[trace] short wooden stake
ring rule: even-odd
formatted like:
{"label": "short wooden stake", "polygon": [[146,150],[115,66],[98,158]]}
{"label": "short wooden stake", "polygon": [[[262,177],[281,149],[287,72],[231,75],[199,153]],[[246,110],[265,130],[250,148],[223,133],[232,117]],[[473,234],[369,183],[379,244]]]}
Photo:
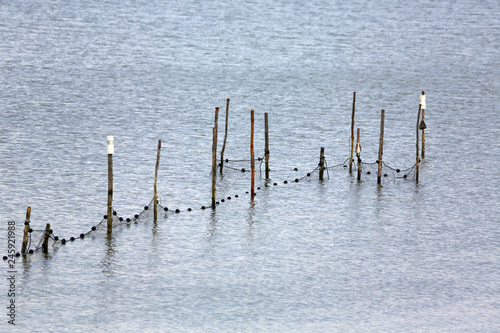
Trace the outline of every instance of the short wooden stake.
{"label": "short wooden stake", "polygon": [[321,147],[320,149],[320,153],[319,170],[319,180],[323,180],[324,178],[325,163],[324,154],[324,147]]}
{"label": "short wooden stake", "polygon": [[384,127],[385,111],[383,108],[381,111],[381,117],[380,134],[379,145],[378,164],[377,183],[381,185],[382,170],[382,166],[383,162],[382,161],[383,151],[383,147]]}
{"label": "short wooden stake", "polygon": [[354,128],[355,110],[356,92],[353,92],[353,99],[352,110],[351,127],[351,131],[350,150],[349,169],[349,173],[352,174],[353,155],[354,143]]}
{"label": "short wooden stake", "polygon": [[161,141],[162,140],[158,140],[157,156],[155,168],[154,188],[154,219],[155,223],[157,220],[158,206],[157,208],[158,203],[157,186],[157,180],[159,165],[160,161]]}
{"label": "short wooden stake", "polygon": [[356,147],[357,165],[357,180],[360,181],[361,179],[361,161],[360,154],[361,150],[360,139],[360,128],[357,128],[357,142]]}
{"label": "short wooden stake", "polygon": [[418,115],[417,119],[416,132],[416,182],[420,181],[419,180],[420,159],[419,156],[419,126],[420,122],[421,104],[419,104]]}
{"label": "short wooden stake", "polygon": [[251,110],[251,126],[250,145],[250,149],[251,169],[251,197],[253,198],[255,195],[254,186],[255,188],[255,169],[254,148],[254,110]]}
{"label": "short wooden stake", "polygon": [[42,249],[45,252],[49,251],[48,250],[48,242],[50,235],[50,224],[46,224],[46,226],[43,238]]}
{"label": "short wooden stake", "polygon": [[220,156],[221,156],[220,167],[220,171],[221,175],[223,173],[224,155],[227,140],[228,130],[228,116],[230,99],[228,97],[227,100],[226,107],[225,126],[225,134],[222,148]]}
{"label": "short wooden stake", "polygon": [[24,227],[24,232],[23,237],[22,248],[21,253],[26,253],[27,249],[28,236],[29,230],[30,217],[31,211],[31,207],[27,207],[26,217]]}
{"label": "short wooden stake", "polygon": [[422,139],[421,137],[422,142],[421,157],[423,160],[425,157],[425,131],[426,127],[425,120],[425,111],[426,107],[425,96],[425,91],[422,91],[422,95],[420,97],[420,101],[422,113],[422,119],[419,126],[422,131]]}
{"label": "short wooden stake", "polygon": [[268,113],[265,113],[265,175],[266,179],[269,179],[269,171],[270,173],[269,166],[269,160],[270,156],[269,147],[269,130],[268,117]]}
{"label": "short wooden stake", "polygon": [[107,213],[107,231],[110,232],[112,231],[113,210],[112,206],[113,192],[113,170],[112,157],[114,153],[114,136],[108,136],[107,139],[108,164],[108,190]]}

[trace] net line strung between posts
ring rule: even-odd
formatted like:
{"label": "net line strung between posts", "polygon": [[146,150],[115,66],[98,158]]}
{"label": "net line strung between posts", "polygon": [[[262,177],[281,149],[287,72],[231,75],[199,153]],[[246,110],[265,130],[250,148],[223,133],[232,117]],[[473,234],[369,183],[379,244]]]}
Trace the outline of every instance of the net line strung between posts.
{"label": "net line strung between posts", "polygon": [[[416,164],[407,168],[395,168],[382,161],[382,176],[383,178],[395,180],[400,179],[415,179],[415,170]],[[225,159],[223,166],[223,174],[229,173],[230,175],[247,174],[250,170],[251,160],[235,160]],[[368,176],[377,176],[379,160],[372,162],[360,162],[362,175],[361,180],[362,181]],[[328,167],[326,158],[324,158],[325,167],[324,169],[327,173],[327,179],[330,179],[329,171],[340,170],[348,170],[349,162],[349,157],[344,162]],[[319,173],[320,168],[319,163],[316,168],[301,178],[295,178],[300,181],[309,178],[313,179],[316,174]],[[284,173],[292,170],[289,168],[276,168],[274,167],[269,169],[271,174]],[[254,160],[259,163],[259,174],[260,178],[263,178],[263,166],[264,158],[260,157]],[[358,169],[358,162],[353,159],[353,174],[357,173]],[[293,171],[298,171],[298,169],[294,167]]]}
{"label": "net line strung between posts", "polygon": [[[143,221],[149,221],[154,220],[154,200],[152,199],[148,205],[144,206],[143,210],[131,218],[126,218],[120,217],[116,211],[113,211],[112,226],[114,231],[117,227],[129,225],[132,223],[136,224]],[[72,242],[78,239],[82,239],[94,233],[103,232],[107,232],[107,217],[105,214],[103,219],[86,233],[82,233],[76,237],[71,237],[67,239],[55,236],[51,229],[48,238],[48,248],[64,245],[68,242]],[[392,167],[382,161],[384,168],[383,169],[383,179],[402,179],[415,178],[415,165],[405,169],[400,169]],[[45,229],[33,229],[29,228],[28,239],[26,253],[34,253],[42,250],[45,237]],[[224,173],[248,175],[250,168],[251,160],[232,160],[226,159],[224,163]],[[362,180],[369,176],[376,176],[378,171],[378,161],[370,163],[361,162]],[[157,203],[157,219],[166,218],[171,214],[175,214],[186,211],[192,211],[193,208],[170,210],[159,202]],[[349,158],[343,162],[329,167],[325,158],[324,160],[327,179],[330,179],[330,171],[347,172]],[[318,180],[318,176],[320,169],[319,163],[314,169],[303,176],[299,178],[294,178],[291,182],[299,183],[297,182]],[[259,157],[254,160],[259,161],[260,177],[262,180],[262,165],[264,161],[264,157]],[[226,198],[221,198],[215,203],[218,205],[232,199],[230,196]],[[353,161],[353,177],[357,170],[357,161]],[[211,206],[207,205],[193,209],[205,210]],[[278,173],[292,170],[288,169],[277,169]],[[286,185],[289,181],[286,179],[281,182]],[[292,172],[298,172],[298,168],[294,168]],[[277,186],[278,182],[274,182],[272,185]],[[267,183],[263,186],[270,187]],[[234,198],[240,197],[236,194]],[[258,191],[262,187],[257,187]],[[273,172],[274,168],[269,171]]]}

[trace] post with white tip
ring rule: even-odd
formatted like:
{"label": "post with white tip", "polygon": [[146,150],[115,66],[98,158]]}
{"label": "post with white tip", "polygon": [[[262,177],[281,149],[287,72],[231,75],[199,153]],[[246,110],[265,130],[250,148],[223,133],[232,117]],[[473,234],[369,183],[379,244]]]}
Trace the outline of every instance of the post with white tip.
{"label": "post with white tip", "polygon": [[422,132],[421,137],[422,145],[421,154],[421,158],[424,159],[425,157],[425,131],[426,127],[425,120],[425,114],[426,102],[425,93],[426,92],[422,91],[422,95],[420,96],[421,114],[421,120],[419,126],[419,127]]}
{"label": "post with white tip", "polygon": [[114,153],[114,136],[107,136],[107,142],[108,164],[108,189],[107,212],[107,228],[108,232],[112,232],[112,228],[113,210],[112,206],[113,192],[113,174],[112,157]]}

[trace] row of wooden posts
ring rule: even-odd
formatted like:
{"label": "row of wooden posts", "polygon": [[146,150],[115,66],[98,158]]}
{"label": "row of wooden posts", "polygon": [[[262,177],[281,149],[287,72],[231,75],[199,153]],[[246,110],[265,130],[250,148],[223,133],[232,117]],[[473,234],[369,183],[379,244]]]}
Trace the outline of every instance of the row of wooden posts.
{"label": "row of wooden posts", "polygon": [[[416,181],[419,181],[420,160],[425,158],[425,92],[422,91],[418,112],[416,131]],[[113,208],[112,204],[113,196],[113,163],[112,159],[114,152],[114,136],[107,136],[107,142],[108,164],[108,189],[107,212],[107,231],[112,232]],[[216,195],[217,149],[218,119],[219,107],[215,107],[215,120],[213,130],[212,163],[212,209],[216,208]],[[251,166],[251,197],[255,197],[255,168],[254,145],[254,110],[251,110],[250,158]],[[385,111],[383,108],[381,114],[380,133],[378,159],[377,183],[381,185],[384,129]],[[158,209],[157,180],[160,160],[161,140],[158,140],[157,156],[155,168],[154,189],[153,203],[154,209],[154,221],[157,221]],[[356,92],[353,95],[351,126],[349,169],[349,173],[352,174],[353,157],[354,149],[354,135]],[[269,160],[270,156],[269,147],[269,130],[268,113],[265,113],[265,177],[269,180]],[[230,99],[228,98],[226,103],[225,134],[222,149],[220,155],[220,173],[223,174],[224,158],[224,154],[227,141],[229,107]],[[26,253],[27,249],[31,207],[27,208],[22,247],[22,254]],[[360,128],[357,128],[356,157],[357,155],[357,179],[361,181],[361,161]],[[319,179],[323,181],[325,168],[324,147],[321,147],[320,151],[319,172]],[[51,233],[50,224],[47,224],[43,236],[42,248],[45,252],[48,248],[48,243]],[[422,147],[420,152],[419,139],[419,130],[422,131],[421,137]]]}
{"label": "row of wooden posts", "polygon": [[[425,120],[425,93],[423,90],[420,98],[420,102],[418,112],[416,130],[416,182],[419,182],[420,161],[425,158],[425,131],[426,127]],[[383,146],[384,130],[385,112],[382,108],[381,113],[380,135],[379,142],[378,162],[377,183],[381,185],[382,168]],[[350,154],[349,163],[349,173],[352,174],[354,142],[355,107],[356,97],[356,92],[353,92],[353,99],[352,107],[351,128]],[[361,151],[360,140],[360,128],[357,128],[357,141],[356,145],[357,167],[357,179],[361,181],[361,160],[360,155]],[[419,130],[422,130],[421,140],[422,144],[421,155],[420,159],[419,145],[420,143],[419,136]]]}

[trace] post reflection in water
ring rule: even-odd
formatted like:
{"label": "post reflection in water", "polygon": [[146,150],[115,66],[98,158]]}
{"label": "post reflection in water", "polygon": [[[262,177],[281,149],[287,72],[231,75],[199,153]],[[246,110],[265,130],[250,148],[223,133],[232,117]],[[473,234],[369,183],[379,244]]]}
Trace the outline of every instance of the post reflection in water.
{"label": "post reflection in water", "polygon": [[108,232],[106,235],[105,244],[106,245],[105,250],[105,255],[101,261],[102,271],[104,276],[108,279],[112,277],[115,273],[115,255],[117,254],[116,245],[116,241],[112,233]]}

